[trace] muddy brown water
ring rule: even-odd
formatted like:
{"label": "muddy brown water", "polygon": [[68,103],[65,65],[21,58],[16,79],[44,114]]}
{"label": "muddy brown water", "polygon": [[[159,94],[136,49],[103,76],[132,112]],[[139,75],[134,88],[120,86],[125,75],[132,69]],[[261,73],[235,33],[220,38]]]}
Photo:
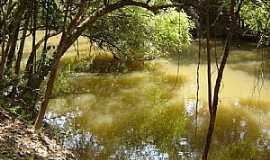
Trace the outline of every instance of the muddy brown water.
{"label": "muddy brown water", "polygon": [[[70,78],[71,85],[75,88],[76,92],[50,100],[49,109],[46,117],[61,116],[55,124],[61,127],[65,127],[66,120],[70,117],[69,126],[79,131],[68,138],[62,143],[68,148],[76,150],[80,159],[147,159],[151,160],[180,159],[198,159],[203,146],[208,123],[207,98],[207,88],[206,65],[200,65],[200,83],[198,112],[197,121],[195,112],[197,83],[196,82],[196,71],[197,65],[193,64],[180,66],[166,59],[158,59],[148,63],[144,71],[121,74],[92,74],[88,73],[72,74]],[[258,78],[238,70],[233,70],[229,64],[225,71],[221,89],[217,122],[210,155],[210,159],[266,159],[270,157],[270,122],[270,98],[270,81],[266,79],[262,81]],[[214,83],[216,73],[215,64],[212,78]]]}

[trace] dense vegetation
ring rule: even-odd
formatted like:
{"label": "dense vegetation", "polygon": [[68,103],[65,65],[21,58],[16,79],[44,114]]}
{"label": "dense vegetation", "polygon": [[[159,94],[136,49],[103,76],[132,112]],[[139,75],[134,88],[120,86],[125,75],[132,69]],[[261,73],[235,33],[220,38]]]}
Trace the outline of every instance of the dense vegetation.
{"label": "dense vegetation", "polygon": [[[116,72],[126,73],[139,68],[141,64],[148,60],[164,56],[178,57],[187,51],[192,39],[198,43],[199,49],[199,60],[201,55],[207,64],[208,86],[209,127],[202,157],[203,160],[207,159],[217,116],[220,89],[223,75],[233,42],[244,40],[256,39],[258,46],[267,52],[262,58],[269,58],[270,24],[270,2],[266,0],[257,1],[249,0],[194,0],[190,1],[174,0],[110,0],[99,1],[77,0],[0,0],[0,51],[1,55],[0,72],[0,105],[11,113],[14,117],[23,119],[34,124],[36,130],[42,128],[44,118],[50,98],[76,91],[70,85],[67,79],[69,72],[90,72],[107,73]],[[213,53],[212,42],[216,44],[216,38],[224,40],[224,49],[217,55]],[[169,142],[155,134],[158,132],[164,134],[159,130],[149,131],[149,135],[153,135],[161,148],[165,145],[170,145]],[[211,65],[215,57],[218,69],[215,83],[211,82],[212,72]],[[88,56],[80,51],[81,39],[83,39],[90,48],[90,52]],[[175,134],[182,130],[181,126],[176,126],[176,122],[170,122],[175,129],[169,136],[173,139]],[[65,61],[65,57],[74,46],[76,55],[69,61]],[[160,115],[153,115],[149,123],[144,125],[153,125],[151,121],[164,114],[160,111]],[[180,121],[183,114],[175,115],[173,120]],[[202,52],[202,39],[205,40],[206,52]],[[98,60],[97,50],[106,56]],[[191,60],[197,63],[197,51]],[[164,112],[174,112],[174,108],[170,109]]]}

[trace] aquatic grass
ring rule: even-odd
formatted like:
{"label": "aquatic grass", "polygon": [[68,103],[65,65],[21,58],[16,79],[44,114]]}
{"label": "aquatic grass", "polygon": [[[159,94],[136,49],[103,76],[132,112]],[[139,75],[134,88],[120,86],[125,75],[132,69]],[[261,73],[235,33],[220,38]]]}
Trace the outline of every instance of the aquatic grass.
{"label": "aquatic grass", "polygon": [[57,80],[55,84],[54,96],[59,96],[64,95],[70,93],[77,93],[75,94],[84,93],[92,93],[101,96],[109,96],[112,92],[116,93],[123,89],[129,89],[136,88],[143,89],[150,86],[159,86],[167,92],[169,93],[173,88],[183,86],[186,80],[183,75],[179,75],[175,72],[170,71],[169,73],[164,70],[161,71],[146,71],[125,73],[107,74],[93,74],[89,73],[83,74],[75,74],[77,73],[72,74],[68,71],[64,71],[60,72]]}
{"label": "aquatic grass", "polygon": [[72,111],[73,111],[73,107],[75,106],[71,105],[72,103],[71,99],[73,98],[65,97],[59,97],[55,99],[50,99],[49,104],[49,106],[55,106],[50,108],[50,112],[57,113],[59,115],[65,115],[63,114],[68,113]]}
{"label": "aquatic grass", "polygon": [[133,88],[146,84],[148,80],[147,75],[143,72],[135,72],[137,71],[129,73],[124,74],[120,74],[116,83],[120,86],[124,88]]}
{"label": "aquatic grass", "polygon": [[91,63],[95,58],[105,60],[111,60],[112,58],[112,54],[110,53],[97,48],[94,44],[92,47],[91,52],[90,51],[89,44],[84,44],[86,45],[79,45],[79,54],[76,52],[78,51],[73,48],[69,49],[66,54],[65,54],[61,60],[61,64],[62,66],[69,65],[75,65],[78,63],[83,63],[81,62],[87,63]]}
{"label": "aquatic grass", "polygon": [[[255,141],[259,138],[261,130],[261,129],[258,124],[259,124],[257,117],[251,112],[247,110],[242,109],[241,107],[227,106],[221,105],[219,108],[217,119],[216,124],[217,122],[216,129],[216,136],[219,141],[223,144],[235,142],[237,138],[239,141],[248,140],[246,139]],[[227,135],[231,135],[231,137],[229,136]]]}
{"label": "aquatic grass", "polygon": [[270,101],[263,100],[259,100],[248,98],[250,99],[245,99],[241,98],[239,102],[241,106],[250,108],[251,109],[264,112],[269,112],[270,110]]}
{"label": "aquatic grass", "polygon": [[[84,37],[80,36],[78,40],[78,50],[77,47],[77,42],[73,43],[75,44],[71,46],[65,54],[62,59],[62,63],[66,63],[63,61],[69,61],[74,60],[77,56],[77,49],[81,58],[86,57],[93,54],[99,54],[104,52],[103,50],[99,49],[93,43],[92,48],[92,52],[90,55],[90,47],[91,45],[88,39]],[[24,50],[25,53],[23,58],[27,58],[32,49],[32,37],[30,36],[26,38]],[[61,34],[58,35],[50,38],[49,38],[48,42],[48,46],[54,46],[54,50],[56,49],[61,37]],[[44,37],[44,31],[37,31],[36,41],[38,42],[42,38]],[[37,53],[41,53],[41,52],[43,48],[43,44],[42,43],[37,52]]]}
{"label": "aquatic grass", "polygon": [[232,69],[237,70],[243,71],[251,75],[256,75],[257,72],[258,74],[259,64],[253,64],[255,63],[251,64],[247,64],[241,63],[239,64],[235,64],[230,66]]}
{"label": "aquatic grass", "polygon": [[162,64],[157,61],[149,61],[145,63],[144,66],[145,71],[154,72],[158,71],[162,68]]}
{"label": "aquatic grass", "polygon": [[185,123],[185,116],[183,110],[182,104],[175,106],[163,106],[163,108],[146,108],[139,109],[130,113],[117,118],[110,124],[103,124],[92,130],[99,138],[102,144],[107,148],[106,152],[115,152],[119,147],[123,145],[129,148],[137,148],[142,147],[144,143],[148,143],[157,145],[161,149],[165,151],[173,151],[173,140],[180,137],[184,127]]}
{"label": "aquatic grass", "polygon": [[251,141],[244,141],[240,143],[231,143],[233,144],[219,146],[218,148],[213,149],[210,153],[209,159],[212,160],[267,160],[269,157],[267,151],[258,149],[255,143]]}
{"label": "aquatic grass", "polygon": [[152,121],[148,122],[145,126],[147,135],[151,137],[156,145],[161,149],[165,151],[171,152],[175,146],[173,146],[174,140],[178,139],[181,135],[183,132],[185,126],[186,120],[186,116],[184,110],[183,104],[178,104],[180,105],[174,105],[170,106],[168,105],[165,107],[159,108],[158,107],[154,113],[154,118],[153,116]]}
{"label": "aquatic grass", "polygon": [[[222,102],[219,106],[217,114],[216,123],[213,140],[214,144],[218,145],[219,144],[225,145],[229,144],[236,143],[246,140],[256,141],[260,136],[261,134],[261,130],[258,119],[257,119],[256,115],[254,115],[252,111],[241,108],[242,107],[226,104],[222,104]],[[199,110],[199,120],[200,120],[199,124],[200,124],[198,132],[198,137],[203,138],[206,133],[208,126],[208,122],[209,116],[207,110],[207,106],[205,106]]]}
{"label": "aquatic grass", "polygon": [[177,74],[177,70],[173,70],[172,68],[167,68],[172,66],[164,66],[164,63],[168,63],[169,62],[164,62],[157,60],[156,61],[148,62],[145,65],[145,70],[149,72],[152,76],[151,77],[153,81],[167,85],[167,88],[171,88],[183,86],[184,84],[187,80],[187,78],[180,73],[182,72],[178,72]]}
{"label": "aquatic grass", "polygon": [[[147,72],[134,72],[123,74],[80,74],[70,77],[71,86],[73,86],[78,94],[87,91],[83,88],[88,88],[88,94],[80,94],[68,97],[73,101],[69,104],[83,111],[81,115],[75,118],[74,123],[79,125],[87,131],[92,132],[99,137],[100,141],[108,148],[107,152],[113,152],[122,144],[132,147],[142,145],[142,142],[154,141],[161,148],[169,150],[169,147],[172,147],[173,137],[177,138],[182,131],[185,119],[183,103],[174,103],[169,100],[175,97],[171,88],[172,85],[165,79],[167,75],[169,78],[175,79],[174,75],[168,75],[166,73],[158,74],[146,71]],[[90,97],[88,101],[88,96],[94,96],[94,99]],[[112,151],[109,151],[112,146]]]}

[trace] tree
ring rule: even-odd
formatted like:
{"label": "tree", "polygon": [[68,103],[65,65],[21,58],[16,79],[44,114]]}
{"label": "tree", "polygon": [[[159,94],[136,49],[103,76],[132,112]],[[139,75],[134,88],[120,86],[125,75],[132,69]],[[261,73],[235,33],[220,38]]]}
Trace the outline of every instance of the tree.
{"label": "tree", "polygon": [[243,0],[241,0],[237,7],[235,11],[236,4],[235,0],[231,0],[231,2],[229,12],[229,17],[228,31],[226,40],[224,50],[222,57],[221,62],[218,68],[218,72],[215,83],[213,94],[212,95],[211,78],[211,56],[209,40],[210,38],[209,34],[210,34],[209,28],[210,28],[209,22],[208,20],[207,33],[207,54],[208,60],[207,58],[208,66],[208,72],[207,70],[208,76],[208,101],[209,111],[210,117],[208,130],[206,140],[202,157],[202,160],[207,160],[208,158],[208,154],[214,130],[216,118],[217,109],[218,109],[219,96],[219,92],[223,76],[223,74],[227,61],[230,51],[231,43],[233,36],[234,26],[235,28],[237,20],[236,18],[240,11],[242,4]]}
{"label": "tree", "polygon": [[[177,6],[174,4],[166,4],[166,1],[160,1],[160,3],[155,2],[155,5],[150,5],[149,3],[141,2],[130,0],[120,0],[110,4],[106,5],[102,4],[99,8],[95,9],[91,15],[87,15],[88,11],[87,9],[91,5],[85,0],[80,0],[79,7],[77,13],[73,16],[69,23],[66,22],[64,28],[63,26],[62,35],[60,41],[51,64],[50,71],[49,79],[47,85],[46,92],[37,118],[35,122],[35,128],[40,129],[42,125],[42,121],[46,112],[50,96],[51,96],[55,79],[57,74],[58,66],[61,58],[67,50],[89,26],[92,26],[99,18],[122,8],[130,6],[135,6],[144,8],[155,13],[159,10]],[[183,4],[176,5],[179,7],[183,6]],[[66,10],[71,9],[68,7],[66,7]],[[71,5],[68,3],[66,3],[67,6]]]}
{"label": "tree", "polygon": [[[224,70],[230,52],[230,48],[236,22],[240,14],[246,21],[250,29],[262,33],[265,37],[270,33],[269,28],[269,1],[265,0],[259,2],[239,0],[237,4],[235,0],[194,0],[190,1],[184,0],[110,0],[99,1],[81,0],[33,0],[2,0],[0,3],[0,29],[1,59],[0,68],[1,92],[8,91],[11,98],[16,97],[22,98],[22,103],[29,105],[28,110],[33,110],[39,96],[37,91],[41,88],[42,82],[48,76],[45,94],[37,117],[35,121],[35,129],[41,128],[42,123],[53,88],[59,66],[60,60],[73,43],[81,36],[85,36],[94,41],[100,44],[101,47],[107,47],[112,51],[116,50],[120,53],[126,53],[131,49],[135,52],[149,52],[153,49],[156,51],[173,53],[177,51],[179,46],[184,47],[189,41],[189,30],[185,29],[191,25],[185,13],[180,12],[182,8],[191,7],[195,9],[200,18],[200,24],[204,25],[202,35],[205,35],[207,41],[208,91],[208,104],[210,116],[208,132],[202,159],[207,159],[215,124],[216,114],[218,108],[219,92]],[[224,52],[218,69],[218,73],[213,89],[211,79],[211,48],[210,43],[212,35],[211,29],[216,26],[216,22],[220,19],[221,14],[225,13],[227,19],[228,25],[222,28],[228,28]],[[24,46],[25,38],[32,35],[32,47],[24,75],[19,75]],[[62,34],[55,50],[51,52],[47,43],[50,37],[54,36]],[[45,30],[45,34],[43,38],[37,42],[36,33],[37,29]],[[132,32],[131,27],[138,28],[143,32]],[[40,46],[43,46],[42,52],[39,57],[37,51]],[[19,88],[18,81],[23,76],[22,84]],[[21,89],[17,96],[13,96],[18,89]],[[168,10],[168,8],[178,8],[175,10]],[[249,14],[242,14],[248,10]],[[257,18],[253,19],[255,12]],[[239,12],[243,8],[243,13]],[[140,17],[143,13],[145,17]],[[124,25],[129,23],[129,27]],[[126,35],[132,35],[130,38]],[[19,50],[15,50],[18,46]],[[15,67],[13,67],[16,59]]]}
{"label": "tree", "polygon": [[123,58],[131,59],[134,57],[141,57],[147,54],[155,55],[174,54],[178,52],[179,46],[183,48],[188,46],[190,41],[190,31],[192,24],[187,15],[183,12],[177,12],[176,10],[172,9],[160,12],[158,15],[155,15],[150,12],[146,12],[144,9],[131,7],[133,8],[125,8],[103,17],[98,20],[93,26],[88,28],[84,35],[90,39],[90,41],[95,42],[102,48],[109,50],[115,54],[116,54],[118,58]]}
{"label": "tree", "polygon": [[247,28],[252,31],[258,33],[260,37],[259,45],[261,45],[263,46],[268,44],[269,46],[270,38],[270,2],[268,1],[262,0],[264,1],[245,1],[241,10],[240,15],[244,20],[246,27]]}
{"label": "tree", "polygon": [[[130,52],[130,48],[134,52],[150,52],[150,47],[161,48],[162,43],[157,37],[157,27],[149,25],[150,17],[140,17],[141,13],[152,17],[161,10],[173,7],[183,7],[185,3],[172,3],[166,0],[150,1],[135,1],[131,0],[105,1],[98,1],[78,0],[74,1],[68,0],[64,1],[56,0],[15,1],[9,0],[5,0],[1,2],[0,22],[1,26],[0,31],[1,52],[0,73],[1,85],[1,96],[7,91],[11,103],[17,103],[14,105],[22,105],[26,107],[28,111],[34,112],[36,103],[40,97],[39,93],[42,83],[49,73],[52,80],[54,73],[58,67],[58,63],[69,47],[77,40],[79,36],[86,35],[92,40],[102,44],[110,42],[112,51],[120,47],[122,53],[126,52]],[[21,73],[21,63],[24,52],[25,44],[25,40],[28,36],[32,36],[32,46],[25,70]],[[57,46],[56,50],[50,50],[51,46],[47,46],[48,38],[61,34],[61,38]],[[41,40],[37,41],[36,30],[45,30],[45,35]],[[133,32],[128,28],[124,28],[127,21],[132,27],[136,27],[144,32]],[[118,31],[116,35],[114,31],[119,23],[121,28]],[[38,48],[43,46],[42,53],[38,54]],[[184,36],[189,35],[187,29]],[[132,38],[126,35],[129,34],[133,34]],[[49,81],[48,86],[49,87],[53,81]],[[104,21],[107,26],[103,28]],[[187,21],[186,16],[182,20]],[[167,38],[173,38],[170,36],[164,36]],[[163,12],[164,16],[169,13]],[[175,41],[169,44],[177,43]],[[121,33],[124,29],[126,32]],[[16,43],[20,40],[20,44]],[[112,27],[112,24],[117,25]],[[147,36],[153,34],[153,36]]]}

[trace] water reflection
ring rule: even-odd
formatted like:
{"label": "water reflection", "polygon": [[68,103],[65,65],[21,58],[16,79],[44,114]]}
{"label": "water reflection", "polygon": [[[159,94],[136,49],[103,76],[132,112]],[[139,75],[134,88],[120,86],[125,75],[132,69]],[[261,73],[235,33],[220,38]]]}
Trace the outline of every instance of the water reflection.
{"label": "water reflection", "polygon": [[[122,74],[118,75],[108,74],[99,75],[93,74],[76,74],[72,76],[70,83],[73,87],[74,93],[66,96],[50,100],[50,111],[47,115],[49,122],[61,127],[65,126],[62,121],[66,119],[72,119],[69,126],[76,130],[81,131],[66,138],[64,145],[77,151],[81,159],[133,159],[198,159],[204,143],[209,117],[207,107],[205,102],[206,98],[206,77],[204,77],[206,67],[202,65],[200,83],[201,83],[196,136],[195,135],[195,102],[196,79],[194,78],[196,65],[181,66],[180,78],[178,77],[176,64],[164,59],[151,62],[145,71]],[[270,125],[267,123],[270,119],[270,104],[267,98],[270,93],[270,86],[269,81],[265,80],[265,86],[261,91],[259,96],[250,92],[253,86],[253,77],[245,73],[227,68],[225,72],[220,102],[210,158],[215,159],[237,159],[237,156],[261,160],[269,156]],[[58,115],[50,116],[51,112]],[[58,119],[48,117],[59,117]],[[69,115],[73,115],[68,117],[62,118]],[[55,123],[56,120],[61,122]]]}

